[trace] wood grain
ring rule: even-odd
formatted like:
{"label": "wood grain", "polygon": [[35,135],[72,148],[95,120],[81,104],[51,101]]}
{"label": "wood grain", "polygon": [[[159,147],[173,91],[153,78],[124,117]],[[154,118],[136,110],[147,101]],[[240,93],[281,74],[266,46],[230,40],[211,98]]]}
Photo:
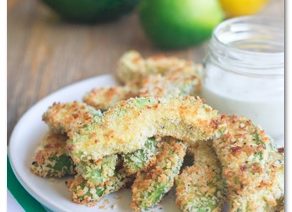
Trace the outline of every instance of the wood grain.
{"label": "wood grain", "polygon": [[[54,91],[64,86],[79,80],[106,73],[114,73],[117,61],[122,53],[130,49],[135,49],[142,52],[146,56],[151,54],[162,53],[162,51],[153,47],[150,42],[146,39],[139,25],[139,21],[135,12],[131,15],[111,23],[94,25],[81,25],[64,23],[51,11],[42,5],[39,1],[33,0],[26,1],[10,0],[8,3],[8,136],[10,137],[11,132],[17,121],[26,110],[39,100]],[[197,62],[201,61],[205,54],[206,44],[201,46],[179,51],[164,52],[165,54],[174,55],[184,58],[193,60]],[[265,11],[270,15],[283,16],[284,12],[283,0],[277,0],[271,2]]]}

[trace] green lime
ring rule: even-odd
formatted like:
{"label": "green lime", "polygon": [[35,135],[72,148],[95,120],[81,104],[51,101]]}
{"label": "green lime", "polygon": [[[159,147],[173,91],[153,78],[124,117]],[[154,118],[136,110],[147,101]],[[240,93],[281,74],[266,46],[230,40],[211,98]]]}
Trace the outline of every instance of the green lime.
{"label": "green lime", "polygon": [[45,3],[55,11],[63,18],[69,21],[80,22],[90,22],[105,21],[115,19],[131,11],[137,4],[140,0],[41,0]]}
{"label": "green lime", "polygon": [[168,49],[175,48],[181,48],[199,44],[211,36],[214,27],[223,19],[223,13],[219,3],[217,0],[142,0],[139,6],[139,14],[141,23],[147,36],[151,39],[153,43],[159,47]]}

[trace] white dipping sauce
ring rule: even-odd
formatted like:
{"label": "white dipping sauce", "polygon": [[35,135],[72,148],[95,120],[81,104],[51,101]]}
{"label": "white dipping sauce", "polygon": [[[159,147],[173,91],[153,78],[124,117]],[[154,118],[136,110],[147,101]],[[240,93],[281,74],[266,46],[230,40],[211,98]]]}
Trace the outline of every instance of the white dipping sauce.
{"label": "white dipping sauce", "polygon": [[256,78],[248,77],[232,73],[224,72],[216,69],[216,67],[212,66],[212,70],[209,69],[207,73],[209,77],[205,77],[203,85],[202,96],[211,106],[223,113],[241,115],[247,117],[260,126],[272,137],[276,140],[280,140],[284,133],[284,82],[283,78],[273,78],[269,79],[265,78]]}
{"label": "white dipping sauce", "polygon": [[223,113],[231,115],[239,115],[244,116],[250,119],[257,125],[261,127],[269,136],[273,138],[277,145],[283,146],[284,136],[284,30],[283,21],[254,16],[228,19],[217,26],[210,41],[208,54],[204,62],[203,83],[202,96],[209,105]]}

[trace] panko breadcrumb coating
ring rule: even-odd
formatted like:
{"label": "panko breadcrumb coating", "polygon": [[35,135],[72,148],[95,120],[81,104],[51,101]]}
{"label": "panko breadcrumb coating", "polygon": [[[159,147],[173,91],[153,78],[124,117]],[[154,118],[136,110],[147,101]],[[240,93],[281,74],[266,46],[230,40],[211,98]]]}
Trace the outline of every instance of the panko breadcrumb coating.
{"label": "panko breadcrumb coating", "polygon": [[184,169],[181,174],[177,177],[176,182],[176,202],[180,209],[185,212],[202,211],[207,211],[218,212],[222,211],[225,198],[225,186],[224,181],[221,175],[221,167],[220,163],[217,158],[216,154],[209,143],[205,142],[201,142],[190,148],[191,148],[193,153],[195,157],[195,163],[191,166]]}
{"label": "panko breadcrumb coating", "polygon": [[156,162],[156,154],[158,151],[158,142],[156,138],[149,138],[145,143],[144,147],[141,149],[135,151],[135,152],[124,154],[122,155],[123,165],[123,170],[129,175],[135,174],[136,173],[145,169],[152,164]]}
{"label": "panko breadcrumb coating", "polygon": [[270,157],[268,161],[268,167],[264,174],[263,180],[254,188],[247,188],[244,193],[239,194],[233,198],[232,207],[231,211],[236,211],[240,210],[245,211],[257,211],[261,212],[270,211],[278,211],[283,203],[284,193],[284,158],[282,154],[275,151],[276,152],[271,152]]}
{"label": "panko breadcrumb coating", "polygon": [[141,98],[133,98],[119,103],[104,113],[100,122],[89,124],[75,132],[71,131],[69,134],[68,144],[71,156],[76,163],[82,160],[97,160],[105,156],[120,153],[130,153],[142,148],[145,144],[147,138],[152,137],[156,135],[161,136],[171,136],[186,142],[194,143],[198,140],[205,140],[213,137],[219,124],[216,122],[217,112],[207,105],[205,105],[199,98],[191,97],[181,97],[166,99],[157,99],[149,97],[147,98],[139,97]]}
{"label": "panko breadcrumb coating", "polygon": [[94,89],[85,95],[84,100],[86,103],[98,109],[105,110],[117,103],[118,101],[127,99],[131,97],[139,96],[162,97],[170,97],[192,95],[198,95],[201,89],[201,65],[195,64],[191,62],[172,57],[159,56],[151,57],[144,59],[137,51],[129,51],[122,56],[119,63],[117,74],[120,80],[124,82],[125,86],[117,86],[106,88],[98,88]]}
{"label": "panko breadcrumb coating", "polygon": [[154,75],[163,75],[169,72],[186,69],[191,70],[195,73],[197,73],[197,67],[192,62],[176,58],[177,57],[168,57],[161,55],[150,57],[145,59],[137,52],[132,50],[127,52],[120,58],[117,69],[117,76],[120,81],[125,84],[130,85],[134,88],[141,88],[141,83],[147,76]]}
{"label": "panko breadcrumb coating", "polygon": [[249,120],[242,117],[221,115],[221,124],[225,126],[225,131],[221,137],[213,141],[213,146],[223,167],[223,175],[227,182],[228,194],[228,201],[232,211],[264,211],[277,207],[277,201],[283,196],[284,168],[284,162],[280,155],[273,146],[270,139],[263,130],[256,126]]}
{"label": "panko breadcrumb coating", "polygon": [[[102,114],[99,110],[95,110],[94,108],[83,103],[76,102],[61,104],[62,103],[53,104],[43,116],[43,118],[50,127],[56,131],[65,133],[69,133],[71,131],[78,131],[80,128],[88,126],[91,123],[97,123],[101,121]],[[117,162],[117,155],[112,155],[98,160],[86,161],[88,162],[81,161],[75,162],[76,170],[80,175],[91,183],[101,183],[107,181],[109,177],[114,176]],[[64,143],[63,147],[68,146]]]}
{"label": "panko breadcrumb coating", "polygon": [[124,53],[119,60],[116,75],[117,73],[117,78],[124,84],[134,84],[140,81],[142,76],[144,76],[145,68],[144,70],[145,64],[144,60],[142,57],[138,52],[134,51],[129,51],[125,53]]}
{"label": "panko breadcrumb coating", "polygon": [[199,70],[201,66],[192,66],[190,67],[185,67],[181,69],[174,69],[169,71],[164,75],[150,75],[141,81],[141,87],[139,91],[139,96],[165,97],[169,97],[184,96],[194,95],[194,96],[199,94],[201,89],[201,80],[198,74],[197,68]]}
{"label": "panko breadcrumb coating", "polygon": [[186,144],[183,143],[172,138],[164,138],[161,144],[161,150],[157,156],[157,160],[154,165],[144,172],[140,172],[137,176],[132,186],[132,201],[131,206],[134,211],[140,211],[156,205],[163,197],[173,186],[175,177],[179,174],[180,168],[181,168],[186,151]]}
{"label": "panko breadcrumb coating", "polygon": [[82,160],[81,162],[76,164],[76,170],[78,173],[80,175],[86,180],[90,183],[94,184],[98,184],[106,182],[107,180],[115,174],[115,170],[118,162],[118,156],[116,155],[111,155],[103,158],[97,161],[83,162]]}
{"label": "panko breadcrumb coating", "polygon": [[85,180],[82,176],[76,175],[74,179],[68,180],[66,183],[68,188],[71,193],[72,201],[76,203],[85,205],[89,206],[93,206],[103,197],[108,194],[119,190],[124,187],[131,181],[132,181],[132,178],[127,176],[123,173],[117,173],[117,174],[111,177],[107,182],[99,184],[92,184]]}
{"label": "panko breadcrumb coating", "polygon": [[37,175],[43,177],[59,177],[57,178],[63,177],[67,175],[71,175],[75,174],[74,165],[72,160],[67,153],[65,148],[66,144],[67,137],[63,135],[57,134],[53,132],[49,132],[43,139],[41,145],[37,149],[32,162],[31,167],[32,172]]}
{"label": "panko breadcrumb coating", "polygon": [[[57,126],[62,129],[69,129],[72,125],[70,131],[78,131],[83,122],[83,118],[85,117],[85,127],[89,127],[88,123],[98,123],[102,116],[102,114],[90,107],[82,103],[72,102],[74,103],[55,104],[48,109],[44,116],[46,120],[49,120],[49,125],[53,126]],[[117,156],[113,154],[114,155],[97,160],[97,162],[91,161],[75,161],[77,170],[79,174],[83,176],[87,180],[94,182],[102,182],[112,175],[114,171],[116,164],[117,160]],[[133,174],[146,167],[151,161],[156,152],[156,140],[148,139],[148,143],[146,142],[144,146],[136,151],[124,155],[122,154],[123,161],[125,170],[129,174]],[[69,120],[78,120],[78,124],[71,124]],[[91,114],[98,114],[97,116]],[[91,113],[88,115],[88,111]]]}
{"label": "panko breadcrumb coating", "polygon": [[112,87],[96,88],[87,93],[83,98],[83,101],[87,104],[97,109],[103,110],[104,111],[116,104],[119,101],[128,99],[128,98],[136,96],[136,95],[129,87],[125,86],[114,86]]}
{"label": "panko breadcrumb coating", "polygon": [[67,133],[72,130],[76,130],[93,122],[98,122],[103,114],[98,110],[96,110],[92,107],[84,103],[79,102],[75,102],[63,104],[61,103],[54,103],[43,115],[43,121],[46,122],[51,129],[56,132],[63,133]]}

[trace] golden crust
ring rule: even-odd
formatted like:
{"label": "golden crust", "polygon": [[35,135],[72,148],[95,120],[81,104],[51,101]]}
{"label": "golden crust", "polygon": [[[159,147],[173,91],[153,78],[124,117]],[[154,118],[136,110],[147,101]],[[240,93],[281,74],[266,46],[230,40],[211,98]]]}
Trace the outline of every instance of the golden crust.
{"label": "golden crust", "polygon": [[144,170],[156,163],[156,156],[158,152],[158,143],[160,138],[149,138],[145,143],[144,147],[132,153],[124,154],[122,154],[122,162],[123,160],[122,168],[125,173],[129,175],[132,175]]}
{"label": "golden crust", "polygon": [[138,149],[142,148],[147,138],[155,135],[164,136],[171,136],[184,141],[194,143],[198,140],[203,140],[211,138],[217,129],[218,125],[216,122],[217,112],[210,107],[202,103],[200,99],[193,97],[182,97],[167,99],[144,98],[140,97],[127,100],[119,103],[105,112],[100,123],[95,123],[79,130],[79,131],[68,134],[70,138],[68,142],[70,152],[73,159],[76,163],[80,160],[97,160],[105,156],[120,153],[126,153],[133,152]]}
{"label": "golden crust", "polygon": [[[117,71],[117,75],[120,81],[136,89],[141,87],[144,83],[143,82],[144,79],[149,76],[160,75],[164,76],[169,72],[176,73],[174,72],[179,72],[183,70],[189,70],[198,76],[198,67],[190,61],[183,60],[175,57],[169,57],[162,55],[156,55],[148,58],[144,58],[137,52],[132,50],[125,53],[120,59],[118,65]],[[169,78],[168,80],[172,81],[173,79]]]}
{"label": "golden crust", "polygon": [[219,139],[215,139],[213,143],[214,148],[224,168],[223,173],[227,180],[228,187],[239,194],[245,187],[254,183],[254,176],[261,175],[264,171],[271,147],[270,139],[264,132],[264,131],[257,127],[249,120],[242,117],[221,115],[221,121],[222,125],[226,125],[226,131]]}
{"label": "golden crust", "polygon": [[[231,207],[231,211],[244,210],[247,208],[250,211],[260,211],[264,208],[275,207],[277,200],[282,194],[281,190],[283,165],[280,160],[274,160],[273,158],[278,155],[272,144],[270,139],[263,130],[257,127],[249,120],[242,117],[221,115],[221,124],[224,125],[226,130],[221,137],[213,141],[213,146],[218,156],[223,167],[223,175],[226,179],[228,191],[228,197]],[[268,183],[266,179],[272,183],[272,186]],[[275,165],[278,163],[282,164],[282,165]]]}
{"label": "golden crust", "polygon": [[270,211],[278,211],[283,203],[284,193],[284,158],[282,154],[275,152],[271,152],[270,158],[267,163],[268,165],[266,169],[261,182],[254,187],[245,189],[243,193],[239,195],[235,194],[230,197],[230,202],[232,207],[231,211],[237,211],[244,208],[248,211],[263,211],[261,212]]}
{"label": "golden crust", "polygon": [[200,69],[198,68],[192,67],[190,68],[176,69],[168,71],[165,75],[150,75],[141,81],[141,88],[139,92],[139,96],[167,97],[169,96],[173,97],[177,96],[198,95],[201,89],[201,80],[196,69]]}
{"label": "golden crust", "polygon": [[59,155],[66,154],[66,144],[67,136],[61,134],[57,134],[53,132],[48,132],[44,137],[41,144],[38,148],[34,157],[34,160],[39,164],[43,164],[45,160],[49,157],[53,155]]}
{"label": "golden crust", "polygon": [[212,148],[205,142],[201,142],[193,147],[191,147],[192,151],[195,155],[195,164],[191,166],[184,169],[181,174],[177,177],[176,182],[176,202],[182,211],[188,212],[191,211],[222,211],[223,205],[225,198],[225,188],[224,181],[221,176],[221,167],[216,155]]}
{"label": "golden crust", "polygon": [[119,101],[128,99],[128,98],[136,96],[136,94],[131,91],[129,87],[123,86],[113,86],[115,87],[103,88],[96,88],[87,93],[84,97],[83,100],[85,103],[95,108],[95,109],[106,110],[114,105]]}
{"label": "golden crust", "polygon": [[78,173],[80,175],[86,180],[90,183],[95,184],[102,183],[108,181],[110,177],[114,176],[117,164],[119,163],[117,155],[111,155],[103,158],[97,161],[91,161],[76,163],[76,170]]}
{"label": "golden crust", "polygon": [[73,161],[67,153],[66,148],[66,144],[67,136],[50,132],[43,138],[41,145],[37,149],[33,158],[33,161],[31,165],[31,171],[35,174],[42,177],[57,177],[59,178],[68,175],[72,175],[75,173]]}
{"label": "golden crust", "polygon": [[156,162],[153,166],[146,170],[138,174],[132,186],[132,201],[131,206],[134,211],[139,211],[151,207],[159,202],[162,198],[172,187],[174,183],[174,179],[178,174],[184,158],[186,151],[186,145],[179,141],[175,139],[171,138],[164,138],[161,144],[160,150],[157,156]]}
{"label": "golden crust", "polygon": [[128,83],[134,84],[139,81],[141,77],[145,71],[144,67],[145,65],[144,59],[142,57],[138,52],[134,51],[129,51],[124,54],[123,54],[118,63],[117,72],[117,76],[120,81],[125,84],[130,84]]}
{"label": "golden crust", "polygon": [[64,104],[60,103],[54,103],[43,115],[43,121],[45,121],[50,127],[53,131],[61,133],[67,133],[72,130],[76,130],[87,124],[91,123],[94,119],[95,117],[100,116],[101,116],[101,113],[97,111],[93,108],[89,106],[84,103],[74,101],[74,102]]}
{"label": "golden crust", "polygon": [[128,177],[122,173],[117,173],[116,175],[110,178],[107,182],[100,184],[95,184],[95,185],[90,183],[80,176],[76,175],[74,179],[71,179],[66,182],[66,184],[71,194],[72,201],[76,203],[89,206],[93,206],[103,197],[108,194],[119,190],[127,186],[127,184],[133,179],[130,177]]}

